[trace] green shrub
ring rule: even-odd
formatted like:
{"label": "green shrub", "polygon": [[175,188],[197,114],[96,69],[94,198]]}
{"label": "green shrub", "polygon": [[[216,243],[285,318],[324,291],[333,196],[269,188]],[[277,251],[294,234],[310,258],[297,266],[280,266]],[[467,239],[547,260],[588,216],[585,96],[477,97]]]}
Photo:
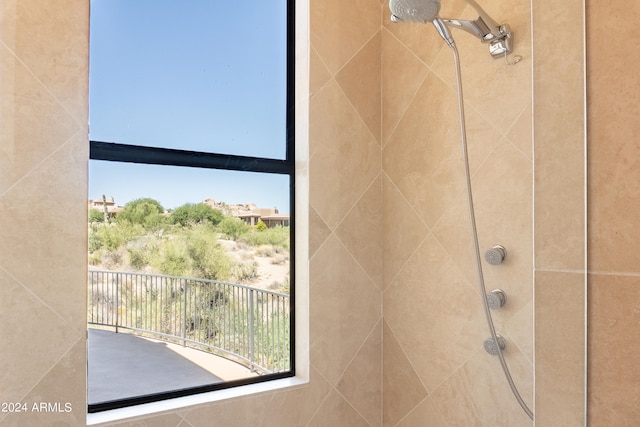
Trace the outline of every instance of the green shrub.
{"label": "green shrub", "polygon": [[158,243],[156,248],[149,257],[149,264],[163,274],[178,276],[200,278],[225,281],[231,277],[232,261],[217,241],[217,233],[215,229],[205,224],[199,224],[190,229],[186,229],[174,234]]}
{"label": "green shrub", "polygon": [[89,255],[88,260],[89,265],[94,265],[92,266],[100,265],[102,262],[102,253],[99,249]]}
{"label": "green shrub", "polygon": [[158,201],[150,198],[141,198],[128,203],[124,207],[122,211],[117,214],[116,218],[116,222],[120,224],[125,223],[129,223],[135,225],[140,225],[146,229],[154,230],[160,227],[165,222],[164,209]]}
{"label": "green shrub", "polygon": [[134,268],[138,270],[142,270],[148,263],[147,255],[148,251],[144,248],[140,249],[141,248],[128,248],[129,260],[129,264]]}
{"label": "green shrub", "polygon": [[288,251],[290,246],[289,239],[289,235],[290,227],[277,226],[276,227],[268,228],[262,232],[250,231],[241,235],[239,239],[241,241],[254,246],[268,245],[272,245],[275,247],[281,247]]}
{"label": "green shrub", "polygon": [[222,220],[218,226],[219,231],[233,241],[237,241],[239,237],[247,233],[251,230],[251,227],[241,220],[237,218],[227,216]]}
{"label": "green shrub", "polygon": [[88,222],[91,223],[103,223],[105,222],[104,213],[99,210],[95,209],[89,209],[88,214]]}
{"label": "green shrub", "polygon": [[257,277],[258,271],[258,265],[255,261],[251,263],[236,263],[233,268],[233,278],[235,283],[246,283]]}
{"label": "green shrub", "polygon": [[193,204],[187,203],[175,209],[171,214],[169,218],[169,221],[174,224],[180,224],[181,226],[194,225],[202,223],[209,223],[213,225],[216,225],[221,222],[223,218],[223,214],[219,211],[204,203]]}

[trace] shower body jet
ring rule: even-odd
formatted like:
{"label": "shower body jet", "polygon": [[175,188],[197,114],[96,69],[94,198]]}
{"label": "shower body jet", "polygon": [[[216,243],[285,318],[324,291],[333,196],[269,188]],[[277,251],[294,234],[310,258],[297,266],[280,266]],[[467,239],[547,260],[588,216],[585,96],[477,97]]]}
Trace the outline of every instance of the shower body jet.
{"label": "shower body jet", "polygon": [[389,5],[392,15],[390,19],[394,22],[427,22],[432,21],[441,36],[451,46],[453,40],[445,27],[445,25],[463,30],[477,37],[481,42],[489,44],[489,52],[495,58],[503,57],[512,52],[512,34],[508,24],[499,24],[489,16],[475,0],[465,0],[475,9],[479,16],[476,20],[443,19],[438,16],[440,8],[440,0],[390,0]]}

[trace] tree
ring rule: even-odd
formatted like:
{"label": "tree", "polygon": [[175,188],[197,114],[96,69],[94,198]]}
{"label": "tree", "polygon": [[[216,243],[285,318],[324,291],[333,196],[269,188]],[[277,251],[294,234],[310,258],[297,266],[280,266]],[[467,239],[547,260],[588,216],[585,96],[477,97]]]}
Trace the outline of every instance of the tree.
{"label": "tree", "polygon": [[141,225],[146,229],[153,229],[158,227],[163,221],[163,217],[164,209],[158,201],[150,198],[140,198],[126,204],[121,212],[117,214],[116,219],[117,223],[127,222]]}
{"label": "tree", "polygon": [[88,219],[89,223],[99,222],[100,223],[104,222],[104,216],[102,212],[96,209],[89,209],[88,214]]}
{"label": "tree", "polygon": [[204,203],[195,204],[187,203],[175,209],[171,214],[170,221],[175,224],[179,224],[183,226],[200,224],[201,223],[211,223],[212,225],[216,225],[221,222],[223,218],[223,214],[219,211]]}
{"label": "tree", "polygon": [[237,218],[226,216],[220,223],[218,227],[221,233],[225,234],[226,236],[235,241],[242,235],[246,233],[250,230],[250,226],[243,221]]}

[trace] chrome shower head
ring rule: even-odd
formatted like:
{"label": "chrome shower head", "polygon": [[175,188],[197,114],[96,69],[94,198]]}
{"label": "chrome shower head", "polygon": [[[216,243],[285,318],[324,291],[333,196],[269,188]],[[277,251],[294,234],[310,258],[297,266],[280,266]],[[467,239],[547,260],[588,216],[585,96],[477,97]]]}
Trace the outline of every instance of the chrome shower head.
{"label": "chrome shower head", "polygon": [[454,41],[444,23],[438,16],[440,8],[440,0],[389,0],[389,6],[391,13],[391,20],[394,22],[417,22],[421,23],[432,22],[441,36],[449,46],[453,46]]}
{"label": "chrome shower head", "polygon": [[401,21],[406,22],[429,22],[436,18],[440,9],[440,0],[390,0],[389,5],[392,15],[391,19],[395,22]]}
{"label": "chrome shower head", "polygon": [[511,52],[511,31],[507,24],[499,25],[485,12],[475,0],[465,0],[481,15],[474,21],[451,19],[441,19],[438,15],[440,8],[440,0],[389,0],[389,7],[391,11],[391,21],[396,22],[416,22],[425,23],[431,21],[439,33],[449,46],[453,48],[454,42],[447,28],[449,26],[462,29],[476,36],[484,43],[489,43],[489,50],[493,57],[499,57]]}

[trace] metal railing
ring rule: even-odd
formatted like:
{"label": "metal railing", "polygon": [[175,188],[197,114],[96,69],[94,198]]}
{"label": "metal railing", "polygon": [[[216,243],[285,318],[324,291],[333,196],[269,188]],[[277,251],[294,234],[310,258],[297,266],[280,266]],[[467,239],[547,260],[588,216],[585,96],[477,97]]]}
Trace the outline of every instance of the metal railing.
{"label": "metal railing", "polygon": [[182,343],[182,345],[204,349],[244,364],[253,370],[265,373],[284,372],[290,370],[289,313],[289,299],[288,295],[225,282],[172,276],[106,271],[90,271],[88,281],[88,324],[114,327],[116,332],[122,328]]}

